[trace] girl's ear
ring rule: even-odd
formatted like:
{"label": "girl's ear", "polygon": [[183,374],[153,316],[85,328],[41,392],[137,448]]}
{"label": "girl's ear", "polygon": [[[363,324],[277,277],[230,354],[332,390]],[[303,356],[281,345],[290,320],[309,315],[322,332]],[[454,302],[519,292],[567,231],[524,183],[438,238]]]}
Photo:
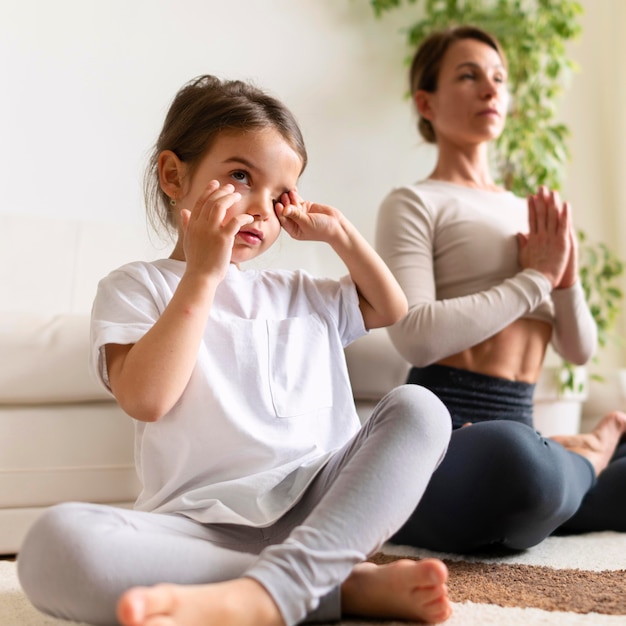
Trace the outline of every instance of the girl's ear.
{"label": "girl's ear", "polygon": [[416,108],[421,117],[429,121],[432,121],[434,115],[431,104],[431,98],[433,94],[423,90],[419,90],[414,93],[413,97]]}
{"label": "girl's ear", "polygon": [[165,150],[159,154],[157,165],[160,186],[164,193],[173,199],[177,199],[182,195],[185,170],[185,165],[177,156],[173,151]]}

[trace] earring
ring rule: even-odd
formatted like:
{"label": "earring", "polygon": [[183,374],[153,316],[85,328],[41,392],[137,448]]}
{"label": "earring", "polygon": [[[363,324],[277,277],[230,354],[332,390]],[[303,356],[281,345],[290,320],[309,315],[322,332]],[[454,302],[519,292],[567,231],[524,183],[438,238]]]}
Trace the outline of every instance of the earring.
{"label": "earring", "polygon": [[176,205],[176,200],[173,198],[171,198],[169,202],[169,203],[171,207],[175,207]]}

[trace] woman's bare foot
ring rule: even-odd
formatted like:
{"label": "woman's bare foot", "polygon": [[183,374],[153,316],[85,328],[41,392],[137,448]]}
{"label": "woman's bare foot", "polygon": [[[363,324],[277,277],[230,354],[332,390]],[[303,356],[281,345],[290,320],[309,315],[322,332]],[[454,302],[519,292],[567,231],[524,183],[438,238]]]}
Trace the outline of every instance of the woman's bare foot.
{"label": "woman's bare foot", "polygon": [[438,623],[446,620],[452,614],[452,608],[447,595],[447,584],[448,572],[444,562],[432,558],[418,561],[407,559],[401,559],[385,565],[378,565],[368,562],[361,563],[354,568],[350,576],[342,585],[342,612],[347,615],[355,615]]}
{"label": "woman's bare foot", "polygon": [[121,596],[116,611],[121,626],[284,626],[284,622],[277,606],[262,585],[253,579],[243,578],[231,581],[213,584],[184,586],[165,584],[149,587],[139,587],[131,589]]}
{"label": "woman's bare foot", "polygon": [[591,433],[585,433],[577,435],[561,435],[550,438],[559,443],[569,450],[587,458],[592,464],[598,476],[605,469],[614,453],[621,439],[626,433],[626,414],[618,411],[613,411],[604,417]]}

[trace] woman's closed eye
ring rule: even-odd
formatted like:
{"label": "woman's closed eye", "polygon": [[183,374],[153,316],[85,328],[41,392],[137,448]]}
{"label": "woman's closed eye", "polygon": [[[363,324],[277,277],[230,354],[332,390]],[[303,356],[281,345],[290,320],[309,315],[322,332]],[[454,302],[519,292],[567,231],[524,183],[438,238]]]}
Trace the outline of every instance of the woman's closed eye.
{"label": "woman's closed eye", "polygon": [[[463,81],[467,80],[477,80],[479,76],[475,73],[471,72],[467,72],[460,75],[458,79]],[[506,76],[498,74],[493,76],[492,81],[498,84],[506,84]]]}

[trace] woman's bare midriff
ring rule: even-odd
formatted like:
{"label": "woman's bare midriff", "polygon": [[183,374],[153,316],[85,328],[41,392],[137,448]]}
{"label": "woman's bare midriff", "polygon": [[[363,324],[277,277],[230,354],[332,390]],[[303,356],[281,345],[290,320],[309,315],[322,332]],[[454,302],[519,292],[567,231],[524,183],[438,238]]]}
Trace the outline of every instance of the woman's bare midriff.
{"label": "woman's bare midriff", "polygon": [[506,379],[535,384],[539,376],[552,330],[550,323],[531,319],[520,319],[487,340],[471,348],[440,360],[439,364]]}

